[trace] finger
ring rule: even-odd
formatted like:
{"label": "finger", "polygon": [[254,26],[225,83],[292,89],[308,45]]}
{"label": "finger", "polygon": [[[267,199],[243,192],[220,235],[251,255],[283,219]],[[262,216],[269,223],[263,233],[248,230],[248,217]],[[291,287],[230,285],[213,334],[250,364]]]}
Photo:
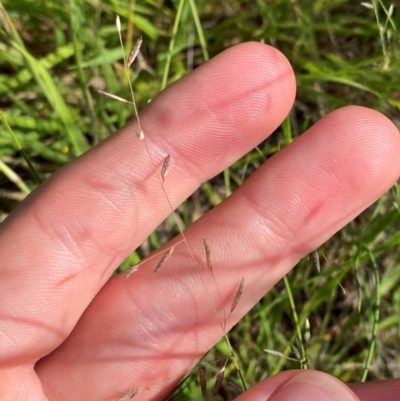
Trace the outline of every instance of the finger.
{"label": "finger", "polygon": [[[75,330],[63,345],[54,353],[39,363],[38,371],[48,393],[63,401],[62,393],[81,401],[91,394],[98,400],[113,400],[129,388],[147,387],[146,398],[158,399],[164,397],[182,376],[222,335],[221,325],[228,314],[240,281],[245,278],[245,287],[239,304],[227,321],[228,330],[302,257],[317,247],[374,201],[396,181],[400,172],[400,142],[397,130],[389,120],[374,111],[357,107],[349,107],[331,113],[302,136],[269,160],[232,196],[186,230],[186,237],[203,274],[200,281],[197,269],[184,244],[179,244],[165,266],[153,278],[153,271],[158,261],[153,259],[144,265],[128,281],[116,276],[105,286],[82,317]],[[211,248],[216,286],[206,266],[202,238],[207,238]],[[56,373],[61,369],[70,379],[68,383],[60,382]],[[209,301],[208,294],[219,312],[217,317]]]}
{"label": "finger", "polygon": [[[145,142],[138,139],[135,134],[136,123],[132,122],[99,146],[55,174],[28,198],[24,205],[5,221],[0,232],[0,252],[1,268],[0,289],[3,299],[0,310],[4,336],[0,344],[1,362],[15,364],[34,361],[54,348],[67,336],[83,311],[119,264],[172,211],[162,192],[159,178],[163,159],[167,153],[172,157],[171,171],[164,183],[174,208],[197,188],[201,182],[218,173],[258,143],[278,126],[290,109],[294,97],[295,87],[293,73],[287,60],[275,49],[258,43],[248,43],[228,50],[157,96],[141,115],[141,123],[145,133]],[[280,91],[285,91],[286,97],[279,96]],[[151,162],[146,145],[151,153]]]}
{"label": "finger", "polygon": [[360,399],[362,401],[378,401],[382,400],[389,401],[396,401],[399,399],[400,389],[400,379],[392,379],[390,380],[374,381],[370,382],[360,383],[353,383],[348,385]]}
{"label": "finger", "polygon": [[380,400],[391,401],[397,401],[400,390],[400,380],[387,380],[346,385],[341,382],[332,376],[322,372],[310,370],[305,371],[293,370],[284,372],[266,379],[249,390],[236,399],[236,401],[300,401],[304,400],[309,401],[376,401]]}
{"label": "finger", "polygon": [[290,370],[268,378],[250,389],[236,399],[238,401],[339,401],[366,401],[358,398],[350,388],[332,376],[322,372],[310,370]]}

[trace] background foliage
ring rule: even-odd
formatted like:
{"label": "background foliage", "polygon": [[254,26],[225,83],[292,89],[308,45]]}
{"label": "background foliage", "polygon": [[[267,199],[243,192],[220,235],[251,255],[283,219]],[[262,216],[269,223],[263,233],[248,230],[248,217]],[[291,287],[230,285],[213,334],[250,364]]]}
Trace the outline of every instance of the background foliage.
{"label": "background foliage", "polygon": [[[126,50],[130,50],[139,35],[143,36],[142,54],[136,67],[133,85],[140,109],[164,87],[228,47],[249,40],[262,41],[280,49],[293,64],[298,82],[298,95],[292,112],[273,136],[213,180],[204,184],[179,210],[183,221],[187,225],[221,201],[267,158],[288,144],[329,111],[347,104],[363,105],[382,111],[400,127],[400,27],[399,10],[388,1],[302,0],[267,1],[263,0],[63,0],[4,0],[0,9],[0,110],[15,136],[14,140],[4,124],[0,124],[0,222],[37,185],[23,156],[27,155],[43,179],[115,131],[132,117],[133,112],[127,105],[100,96],[92,89],[99,89],[129,99],[129,90],[124,79],[122,53],[115,25],[116,14],[121,16]],[[252,385],[267,376],[289,368],[309,366],[335,375],[345,381],[399,377],[400,276],[399,189],[398,185],[317,251],[316,255],[301,261],[284,282],[278,284],[230,334],[247,384]],[[125,268],[167,240],[176,231],[170,218],[120,268]],[[221,356],[228,354],[225,343],[221,342],[203,360],[211,386],[219,367],[225,363]],[[225,383],[217,396],[227,400],[238,394],[238,380],[233,364],[228,363]],[[202,397],[197,380],[198,372],[194,371],[179,398],[198,399]],[[18,152],[16,140],[24,150]]]}

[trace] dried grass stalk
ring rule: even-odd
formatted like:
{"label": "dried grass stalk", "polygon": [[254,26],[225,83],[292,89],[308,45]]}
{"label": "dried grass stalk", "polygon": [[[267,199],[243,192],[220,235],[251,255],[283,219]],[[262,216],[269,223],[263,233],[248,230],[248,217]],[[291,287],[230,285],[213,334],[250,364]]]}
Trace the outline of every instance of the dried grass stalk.
{"label": "dried grass stalk", "polygon": [[157,273],[166,262],[169,258],[173,252],[174,251],[174,247],[173,247],[169,249],[164,255],[155,268],[153,272],[153,275],[157,274]]}
{"label": "dried grass stalk", "polygon": [[206,238],[204,238],[204,245],[206,256],[206,258],[207,266],[211,273],[213,270],[211,256],[210,248],[208,242]]}
{"label": "dried grass stalk", "polygon": [[206,378],[205,371],[203,367],[200,367],[199,378],[201,390],[203,397],[206,401],[207,397],[207,391]]}
{"label": "dried grass stalk", "polygon": [[212,391],[212,396],[215,397],[218,393],[221,387],[224,377],[226,364],[219,370],[219,371],[217,374],[215,383],[214,387]]}
{"label": "dried grass stalk", "polygon": [[123,277],[125,279],[129,278],[132,274],[138,270],[139,266],[140,265],[136,265],[134,266],[133,266],[128,269],[124,272]]}
{"label": "dried grass stalk", "polygon": [[164,160],[161,172],[161,176],[164,182],[164,180],[169,171],[171,163],[171,156],[169,155],[167,155]]}
{"label": "dried grass stalk", "polygon": [[127,65],[127,66],[129,69],[135,60],[140,50],[140,49],[142,42],[142,37],[140,37],[137,41],[128,58]]}
{"label": "dried grass stalk", "polygon": [[104,91],[100,90],[93,89],[101,95],[112,98],[112,99],[125,103],[133,105],[133,102],[127,100],[120,97]]}
{"label": "dried grass stalk", "polygon": [[231,306],[231,314],[237,306],[242,294],[244,286],[245,280],[244,278],[243,278],[236,293],[234,300]]}
{"label": "dried grass stalk", "polygon": [[[123,272],[123,277],[124,279],[129,277],[132,274],[137,271],[142,264],[145,263],[154,258],[156,258],[163,253],[165,252],[163,251],[155,253],[154,253],[150,256],[143,260],[142,260],[135,265],[131,267]],[[174,247],[179,244],[183,242],[183,240],[180,240],[170,247],[170,248],[167,249],[172,253]]]}
{"label": "dried grass stalk", "polygon": [[133,389],[131,389],[126,392],[120,397],[119,397],[117,401],[123,401],[129,399],[131,399],[136,395],[145,389],[145,388],[143,385],[142,387],[138,387]]}
{"label": "dried grass stalk", "polygon": [[320,273],[321,269],[320,271],[320,261],[318,251],[316,250],[317,251],[313,251],[312,253],[315,264],[317,268],[318,273]]}

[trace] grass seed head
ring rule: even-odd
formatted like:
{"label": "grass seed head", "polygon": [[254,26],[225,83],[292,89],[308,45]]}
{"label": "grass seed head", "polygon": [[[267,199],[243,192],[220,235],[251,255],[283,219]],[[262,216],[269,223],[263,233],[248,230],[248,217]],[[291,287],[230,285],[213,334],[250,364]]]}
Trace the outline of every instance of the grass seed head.
{"label": "grass seed head", "polygon": [[211,257],[211,253],[210,248],[208,242],[206,238],[204,238],[204,249],[205,247],[206,258],[207,266],[211,273],[213,270]]}
{"label": "grass seed head", "polygon": [[237,306],[239,302],[243,291],[245,279],[243,278],[236,293],[234,300],[231,307],[231,314]]}
{"label": "grass seed head", "polygon": [[217,374],[215,383],[214,387],[212,391],[212,396],[215,397],[218,393],[221,387],[224,377],[226,364],[224,364],[224,365],[219,371]]}
{"label": "grass seed head", "polygon": [[136,395],[145,389],[147,387],[141,386],[143,387],[139,387],[131,389],[126,392],[120,397],[119,397],[117,401],[122,401],[126,400],[131,399]]}
{"label": "grass seed head", "polygon": [[200,367],[199,376],[200,385],[203,398],[206,400],[207,398],[207,388],[205,371],[203,367]]}
{"label": "grass seed head", "polygon": [[161,172],[161,176],[163,180],[165,180],[164,179],[168,173],[170,169],[171,161],[171,156],[169,155],[167,155],[164,160]]}
{"label": "grass seed head", "polygon": [[157,265],[153,272],[153,275],[157,274],[157,273],[166,262],[169,258],[173,252],[174,250],[174,246],[167,251]]}
{"label": "grass seed head", "polygon": [[133,105],[133,103],[125,99],[107,92],[100,90],[94,89],[94,91],[95,91],[101,95],[108,97],[121,102]]}
{"label": "grass seed head", "polygon": [[124,272],[123,277],[125,279],[129,278],[133,273],[137,271],[139,266],[137,265],[135,265],[128,269]]}
{"label": "grass seed head", "polygon": [[116,18],[116,26],[119,33],[121,32],[121,24],[119,15],[117,15]]}
{"label": "grass seed head", "polygon": [[135,60],[140,50],[140,49],[142,42],[142,37],[140,37],[137,41],[136,45],[135,45],[130,54],[128,58],[127,65],[127,66],[129,69]]}

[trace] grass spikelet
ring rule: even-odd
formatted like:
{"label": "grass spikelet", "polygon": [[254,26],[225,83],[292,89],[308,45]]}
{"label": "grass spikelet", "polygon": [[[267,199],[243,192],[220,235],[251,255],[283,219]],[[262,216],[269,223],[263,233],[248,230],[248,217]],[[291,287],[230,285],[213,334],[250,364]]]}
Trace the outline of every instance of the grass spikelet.
{"label": "grass spikelet", "polygon": [[119,34],[121,31],[121,24],[119,15],[117,15],[116,18],[116,26]]}
{"label": "grass spikelet", "polygon": [[101,95],[111,98],[118,101],[132,105],[134,104],[132,102],[120,97],[104,91],[100,90],[93,89],[95,91]]}
{"label": "grass spikelet", "polygon": [[144,133],[142,129],[138,127],[135,132],[136,132],[136,134],[139,139],[139,140],[143,140],[144,138]]}
{"label": "grass spikelet", "polygon": [[169,155],[167,155],[164,160],[161,172],[161,176],[164,183],[164,180],[170,169],[171,161],[171,156]]}
{"label": "grass spikelet", "polygon": [[164,255],[155,268],[153,272],[153,275],[157,274],[158,270],[159,271],[169,258],[173,252],[175,247],[173,247],[169,249]]}
{"label": "grass spikelet", "polygon": [[136,395],[143,391],[146,387],[142,386],[143,387],[139,387],[131,389],[126,392],[120,397],[119,397],[117,401],[122,401],[126,400],[131,399]]}
{"label": "grass spikelet", "polygon": [[202,395],[205,401],[206,399],[207,401],[207,388],[205,371],[203,367],[200,367],[199,374],[199,379]]}
{"label": "grass spikelet", "polygon": [[286,360],[296,362],[300,362],[298,358],[293,358],[286,355],[281,352],[275,350],[267,349],[263,349],[264,352],[270,355],[272,355]]}
{"label": "grass spikelet", "polygon": [[[136,272],[141,265],[150,260],[157,257],[163,253],[165,251],[161,252],[155,253],[138,263],[126,270],[124,272],[122,276],[125,279],[129,277],[135,272]],[[176,242],[174,245],[169,248],[168,247],[168,252],[172,253],[175,246],[185,241],[183,240]]]}
{"label": "grass spikelet", "polygon": [[206,260],[207,266],[211,273],[213,270],[211,257],[211,253],[210,248],[208,242],[206,238],[204,238],[204,245],[206,256]]}
{"label": "grass spikelet", "polygon": [[237,306],[239,302],[243,291],[245,280],[244,278],[243,278],[236,293],[233,303],[232,303],[230,312],[232,313]]}
{"label": "grass spikelet", "polygon": [[125,279],[129,278],[132,274],[138,270],[139,266],[140,265],[136,265],[128,269],[124,272],[123,277]]}
{"label": "grass spikelet", "polygon": [[320,264],[320,260],[319,258],[318,251],[316,250],[313,252],[312,253],[314,261],[315,264],[318,272],[319,274],[321,271]]}
{"label": "grass spikelet", "polygon": [[225,372],[226,366],[228,359],[227,359],[224,365],[219,371],[216,376],[216,379],[214,387],[212,391],[212,396],[215,397],[218,393],[221,387]]}
{"label": "grass spikelet", "polygon": [[136,45],[135,45],[130,54],[128,58],[127,63],[129,69],[135,60],[140,50],[140,49],[142,42],[142,37],[140,37],[137,41]]}

